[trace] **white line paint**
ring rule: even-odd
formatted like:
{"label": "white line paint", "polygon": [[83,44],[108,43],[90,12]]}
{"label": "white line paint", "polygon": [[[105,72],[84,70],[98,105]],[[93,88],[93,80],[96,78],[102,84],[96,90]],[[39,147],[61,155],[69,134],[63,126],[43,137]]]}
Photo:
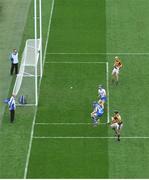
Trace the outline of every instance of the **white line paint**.
{"label": "white line paint", "polygon": [[135,52],[130,52],[132,53],[124,52],[119,53],[117,52],[111,52],[107,53],[109,52],[105,53],[92,53],[86,52],[82,53],[84,52],[80,53],[82,52],[78,53],[77,52],[75,53],[71,53],[57,52],[58,53],[55,52],[51,53],[53,52],[49,53],[51,52],[47,53],[47,55],[116,55],[114,56],[119,55],[149,55],[149,53],[137,52],[139,53]]}
{"label": "white line paint", "polygon": [[28,149],[26,162],[25,167],[24,175],[24,179],[26,179],[27,175],[29,162],[31,150],[33,137],[34,130],[36,117],[37,111],[37,107],[35,107],[35,112],[32,125],[31,130],[30,138],[29,145]]}
{"label": "white line paint", "polygon": [[107,123],[111,122],[110,121],[109,112],[109,64],[110,63],[106,62],[106,75],[107,89]]}
{"label": "white line paint", "polygon": [[[37,139],[115,139],[118,137],[105,137],[107,136],[103,137],[97,137],[99,136],[95,137],[97,136],[93,137],[89,136],[90,137],[86,136],[87,137],[83,136],[77,137],[78,136],[74,137],[62,136],[53,137],[55,136],[35,136],[32,138]],[[131,137],[127,136],[129,137],[125,136],[127,137],[121,137],[121,139],[149,139],[149,137],[143,137],[139,136],[141,137],[137,136]]]}
{"label": "white line paint", "polygon": [[[37,123],[34,125],[92,125],[94,123]],[[108,124],[106,123],[99,123],[99,125],[102,124]]]}
{"label": "white line paint", "polygon": [[[28,168],[30,156],[32,144],[34,131],[35,124],[37,111],[37,107],[35,110],[34,118],[33,119],[31,131],[29,145],[28,149],[26,162],[25,166],[24,175],[24,179],[28,178],[27,177]],[[54,0],[52,2],[52,4],[50,16],[49,22],[47,35],[45,48],[44,52],[43,63],[44,65],[46,54],[47,48],[49,36],[51,24],[52,17],[53,13],[54,5]]]}
{"label": "white line paint", "polygon": [[107,62],[91,62],[87,61],[89,62],[86,61],[82,62],[81,61],[79,62],[67,61],[60,62],[56,61],[58,62],[54,61],[50,61],[48,62],[44,62],[47,64],[104,64]]}
{"label": "white line paint", "polygon": [[49,24],[48,25],[48,29],[46,41],[44,53],[43,64],[45,63],[46,53],[47,55],[47,49],[49,37],[51,28],[52,14],[53,16],[54,2],[55,0],[52,1],[52,6],[50,14]]}

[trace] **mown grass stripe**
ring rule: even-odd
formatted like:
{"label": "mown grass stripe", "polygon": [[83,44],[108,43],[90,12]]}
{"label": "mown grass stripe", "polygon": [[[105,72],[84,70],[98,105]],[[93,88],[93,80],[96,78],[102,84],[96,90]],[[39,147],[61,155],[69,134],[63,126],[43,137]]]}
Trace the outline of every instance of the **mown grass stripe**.
{"label": "mown grass stripe", "polygon": [[93,61],[91,62],[87,61],[89,62],[85,61],[87,62],[80,62],[82,61],[77,62],[67,61],[63,62],[65,61],[61,62],[54,61],[50,61],[48,62],[44,62],[47,64],[106,64],[106,62],[100,62],[102,61],[97,62],[93,62]]}
{"label": "mown grass stripe", "polygon": [[149,55],[149,53],[148,52],[144,53],[146,52],[106,52],[108,53],[104,52],[106,53],[102,53],[98,52],[100,53],[96,52],[98,53],[90,52],[81,52],[79,53],[75,52],[77,53],[70,52],[66,53],[68,52],[64,53],[61,52],[53,53],[52,52],[50,53],[50,52],[46,54],[48,55],[116,55],[114,56],[119,55]]}

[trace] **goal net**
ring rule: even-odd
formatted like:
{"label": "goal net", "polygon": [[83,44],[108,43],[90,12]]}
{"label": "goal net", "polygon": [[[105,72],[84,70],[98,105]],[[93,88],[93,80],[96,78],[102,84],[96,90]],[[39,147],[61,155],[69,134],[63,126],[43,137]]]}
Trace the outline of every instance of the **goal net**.
{"label": "goal net", "polygon": [[13,94],[15,94],[16,98],[16,104],[19,105],[19,98],[22,96],[24,96],[26,100],[26,104],[24,105],[37,105],[38,99],[38,91],[39,83],[41,76],[40,69],[42,65],[41,65],[39,60],[40,46],[40,41],[41,40],[37,39],[37,49],[39,50],[35,50],[35,39],[30,39],[26,41],[26,43],[22,56],[22,58],[18,75],[17,75],[15,83],[13,90]]}

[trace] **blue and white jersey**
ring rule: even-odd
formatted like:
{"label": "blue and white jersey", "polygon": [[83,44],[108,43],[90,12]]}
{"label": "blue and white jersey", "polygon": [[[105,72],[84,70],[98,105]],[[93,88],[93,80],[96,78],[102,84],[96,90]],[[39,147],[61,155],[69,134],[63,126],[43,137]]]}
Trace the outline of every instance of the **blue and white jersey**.
{"label": "blue and white jersey", "polygon": [[106,101],[106,90],[102,88],[99,88],[98,90],[98,94],[101,100]]}
{"label": "blue and white jersey", "polygon": [[9,101],[8,104],[10,112],[11,111],[16,109],[16,106],[14,97],[12,96]]}
{"label": "blue and white jersey", "polygon": [[97,104],[94,110],[95,114],[98,116],[102,116],[104,112],[104,108],[98,104]]}

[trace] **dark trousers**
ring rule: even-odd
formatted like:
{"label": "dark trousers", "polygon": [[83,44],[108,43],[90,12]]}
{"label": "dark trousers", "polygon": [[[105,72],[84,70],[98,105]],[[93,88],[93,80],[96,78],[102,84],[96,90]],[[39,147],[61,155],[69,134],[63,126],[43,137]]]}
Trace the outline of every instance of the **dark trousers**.
{"label": "dark trousers", "polygon": [[15,68],[15,73],[17,76],[18,72],[18,62],[17,64],[13,64],[12,62],[11,67],[10,74],[12,75]]}
{"label": "dark trousers", "polygon": [[14,122],[15,114],[15,110],[10,110],[10,122],[13,123]]}

